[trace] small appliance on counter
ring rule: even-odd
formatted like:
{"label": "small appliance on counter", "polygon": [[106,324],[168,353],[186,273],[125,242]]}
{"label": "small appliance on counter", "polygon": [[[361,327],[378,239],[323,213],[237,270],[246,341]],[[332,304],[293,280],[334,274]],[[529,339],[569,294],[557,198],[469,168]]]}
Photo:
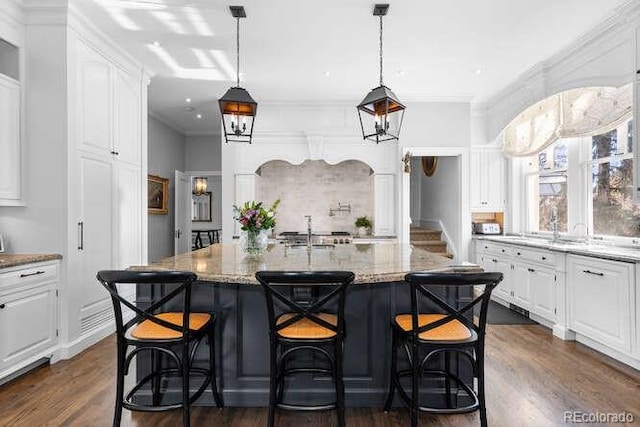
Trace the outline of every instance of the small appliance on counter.
{"label": "small appliance on counter", "polygon": [[496,235],[501,233],[500,227],[499,223],[495,222],[472,222],[473,230],[473,234],[489,234]]}

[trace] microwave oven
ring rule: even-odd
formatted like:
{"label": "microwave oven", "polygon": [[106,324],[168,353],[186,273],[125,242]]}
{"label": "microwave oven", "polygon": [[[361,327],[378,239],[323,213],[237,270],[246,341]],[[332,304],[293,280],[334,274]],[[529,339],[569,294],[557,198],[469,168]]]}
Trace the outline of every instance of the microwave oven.
{"label": "microwave oven", "polygon": [[473,232],[476,234],[500,234],[501,232],[499,223],[494,222],[486,222],[482,223],[473,223]]}

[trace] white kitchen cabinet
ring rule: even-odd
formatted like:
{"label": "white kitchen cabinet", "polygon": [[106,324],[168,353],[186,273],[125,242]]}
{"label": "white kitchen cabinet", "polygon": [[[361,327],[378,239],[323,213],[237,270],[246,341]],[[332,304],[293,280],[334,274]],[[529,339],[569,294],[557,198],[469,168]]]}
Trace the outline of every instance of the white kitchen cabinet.
{"label": "white kitchen cabinet", "polygon": [[69,106],[71,112],[70,169],[70,199],[69,274],[73,279],[70,284],[75,295],[73,311],[79,322],[71,335],[86,337],[105,329],[114,316],[109,295],[95,279],[97,271],[104,269],[123,269],[143,262],[143,197],[142,161],[146,147],[142,139],[143,108],[142,79],[126,72],[108,57],[79,39],[72,39],[70,46],[70,57],[74,64],[74,72],[69,77],[70,90],[76,94]]}
{"label": "white kitchen cabinet", "polygon": [[520,261],[513,261],[513,303],[519,307],[527,310],[531,310],[531,283],[529,271],[531,267],[527,264]]}
{"label": "white kitchen cabinet", "polygon": [[471,203],[471,209],[474,211],[500,212],[505,210],[506,182],[505,183],[506,169],[506,160],[500,148],[492,147],[475,147],[471,149],[470,175],[471,179],[470,193]]}
{"label": "white kitchen cabinet", "polygon": [[530,311],[550,321],[555,321],[556,317],[556,297],[557,275],[555,271],[551,268],[532,265],[529,270],[529,284],[531,295],[531,306]]}
{"label": "white kitchen cabinet", "polygon": [[19,82],[0,74],[0,206],[15,205],[21,205],[21,177],[22,171],[21,164],[20,100],[21,86]]}
{"label": "white kitchen cabinet", "polygon": [[477,262],[487,271],[498,271],[504,273],[504,280],[493,292],[492,298],[505,305],[513,304],[553,323],[556,319],[557,305],[557,276],[556,266],[558,255],[550,251],[534,249],[520,246],[503,244],[481,240],[476,240],[476,246]]}
{"label": "white kitchen cabinet", "polygon": [[50,357],[57,343],[57,289],[59,274],[58,261],[29,264],[24,266],[8,268],[0,270],[0,382],[6,377],[19,370],[27,367],[44,357]]}
{"label": "white kitchen cabinet", "polygon": [[605,260],[575,255],[568,255],[567,260],[569,316],[569,325],[572,330],[606,346],[630,354],[632,347],[631,333],[635,310],[635,305],[631,297],[634,293],[634,264],[624,262]]}
{"label": "white kitchen cabinet", "polygon": [[396,208],[397,204],[395,198],[396,191],[394,174],[374,174],[374,198],[375,202],[373,224],[373,234],[376,236],[396,236],[395,226]]}
{"label": "white kitchen cabinet", "polygon": [[100,155],[111,156],[135,164],[140,164],[141,160],[140,144],[141,130],[141,102],[140,83],[122,70],[102,54],[80,41],[76,41],[75,47],[76,69],[74,91],[76,95],[76,111],[78,123],[77,131],[77,148]]}

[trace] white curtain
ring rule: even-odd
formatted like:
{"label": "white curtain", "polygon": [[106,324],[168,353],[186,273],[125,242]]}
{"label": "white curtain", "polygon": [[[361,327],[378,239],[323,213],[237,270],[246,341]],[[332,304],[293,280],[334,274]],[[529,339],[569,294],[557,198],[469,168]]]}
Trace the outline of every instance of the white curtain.
{"label": "white curtain", "polygon": [[632,116],[633,100],[632,83],[619,88],[601,87],[589,87],[570,90],[552,96],[529,107],[510,122],[506,127],[503,133],[504,143],[504,153],[509,156],[529,156],[540,152],[560,138],[591,136],[605,133],[614,129]]}

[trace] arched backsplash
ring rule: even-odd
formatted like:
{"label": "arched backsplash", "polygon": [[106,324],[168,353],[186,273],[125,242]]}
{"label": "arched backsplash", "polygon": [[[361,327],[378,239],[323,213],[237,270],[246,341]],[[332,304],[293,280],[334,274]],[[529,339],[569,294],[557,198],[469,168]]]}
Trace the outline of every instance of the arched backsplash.
{"label": "arched backsplash", "polygon": [[[277,215],[276,233],[287,231],[305,231],[308,226],[304,215],[312,215],[313,232],[347,231],[355,232],[355,219],[360,216],[367,216],[373,219],[374,205],[374,180],[370,166],[359,160],[347,160],[333,165],[321,160],[307,160],[297,165],[281,160],[273,160],[265,163],[258,169],[255,184],[255,192],[256,200],[263,200],[268,206],[277,199],[282,200]],[[343,206],[343,210],[337,210],[339,204]],[[350,211],[345,210],[348,204]],[[334,210],[333,216],[330,209]]]}

